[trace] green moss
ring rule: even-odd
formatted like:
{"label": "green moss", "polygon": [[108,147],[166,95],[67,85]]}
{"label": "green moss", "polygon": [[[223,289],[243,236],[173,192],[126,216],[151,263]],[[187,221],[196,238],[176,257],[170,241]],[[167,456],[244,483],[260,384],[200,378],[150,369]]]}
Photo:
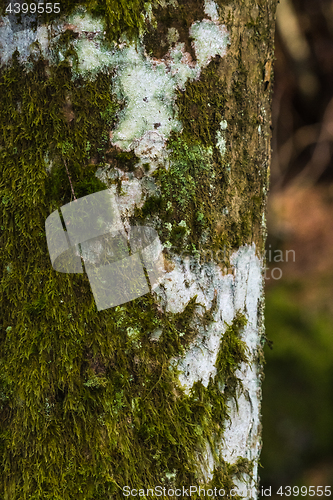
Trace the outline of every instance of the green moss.
{"label": "green moss", "polygon": [[[247,141],[242,138],[254,134],[258,126],[258,120],[251,115],[248,109],[247,71],[240,57],[238,69],[232,81],[232,97],[235,101],[233,115],[228,120],[225,135],[228,147],[223,157],[217,146],[217,136],[222,121],[229,117],[230,97],[222,70],[222,60],[218,56],[202,72],[200,80],[187,83],[185,91],[178,91],[176,102],[183,128],[181,135],[173,134],[168,143],[170,166],[167,171],[161,167],[153,174],[161,192],[160,199],[155,196],[147,200],[142,209],[136,212],[137,219],[150,219],[152,214],[156,214],[162,221],[159,233],[163,242],[169,241],[177,250],[192,254],[208,250],[216,252],[226,249],[226,258],[223,266],[230,267],[229,256],[241,246],[255,241],[260,249],[262,244],[262,215],[264,208],[264,198],[263,193],[265,178],[259,171],[256,157],[249,153]],[[179,227],[181,220],[185,221],[188,229]],[[168,230],[166,224],[172,224],[172,229]]]}
{"label": "green moss", "polygon": [[209,219],[209,214],[206,219],[202,213],[207,211],[204,205],[210,206],[209,194],[211,181],[214,176],[212,148],[206,148],[199,142],[189,145],[180,137],[169,140],[170,154],[170,166],[168,171],[161,167],[154,172],[153,176],[161,194],[160,197],[152,197],[147,199],[143,207],[136,212],[136,218],[149,218],[152,214],[156,214],[163,220],[164,224],[160,229],[160,235],[164,241],[168,240],[180,250],[192,250],[192,244],[197,244],[203,230]]}
{"label": "green moss", "polygon": [[[121,306],[97,312],[87,276],[57,273],[51,267],[45,237],[45,220],[52,211],[70,201],[72,196],[64,164],[67,163],[77,198],[105,187],[94,177],[95,169],[107,160],[124,170],[133,170],[135,155],[109,150],[109,133],[123,104],[116,101],[111,91],[111,75],[101,74],[92,83],[79,78],[73,83],[69,60],[47,68],[44,60],[30,60],[34,70],[28,74],[20,64],[15,53],[11,67],[1,70],[0,81],[1,96],[0,117],[3,131],[0,144],[1,236],[2,259],[5,265],[1,275],[0,299],[2,307],[0,338],[0,422],[1,475],[0,496],[6,500],[99,500],[123,498],[120,487],[127,484],[137,488],[169,483],[176,469],[176,485],[199,485],[198,458],[210,441],[214,455],[228,417],[227,402],[240,386],[235,371],[246,359],[245,346],[238,337],[245,318],[239,314],[223,336],[217,362],[217,377],[205,388],[200,381],[195,383],[189,395],[180,387],[176,370],[170,360],[184,353],[195,335],[196,298],[192,299],[181,314],[166,313],[152,293]],[[205,227],[210,231],[208,244],[222,245],[225,241],[230,249],[251,240],[254,221],[253,206],[260,208],[260,192],[256,191],[255,164],[243,146],[239,153],[240,162],[221,156],[214,143],[220,120],[227,114],[227,87],[221,76],[221,62],[217,58],[202,74],[202,80],[189,83],[185,92],[178,95],[177,104],[184,127],[181,137],[173,136],[167,146],[172,149],[170,170],[156,170],[155,179],[162,195],[148,200],[135,220],[160,216],[162,223],[171,223],[171,232],[163,225],[162,235],[181,247],[185,240],[191,251],[197,248]],[[115,39],[124,31],[133,38],[142,28],[142,1],[129,2],[83,3],[90,12],[107,16],[109,37]],[[227,489],[245,468],[227,465],[221,459],[214,472],[214,480]],[[230,210],[230,218],[219,228],[223,206]],[[204,316],[204,325],[212,321],[216,301]],[[238,114],[233,123],[230,119],[230,138],[240,124]],[[70,13],[78,3],[62,3],[63,12]],[[151,340],[155,330],[163,330],[158,342]],[[72,35],[66,33],[61,41],[66,47]],[[233,200],[249,193],[235,208]],[[228,163],[232,163],[233,174],[228,173]],[[239,92],[239,107],[245,102]]]}
{"label": "green moss", "polygon": [[[236,487],[232,479],[235,478],[239,481],[242,481],[244,490],[247,491],[248,489],[246,486],[246,475],[250,478],[252,477],[253,465],[253,461],[240,457],[235,464],[228,464],[222,460],[220,465],[216,468],[212,482],[212,488],[215,487],[219,490],[222,483],[226,493],[225,497],[230,498],[235,498],[238,500],[245,497],[237,495],[232,496],[229,494],[231,490]],[[240,489],[237,487],[237,491]]]}
{"label": "green moss", "polygon": [[133,151],[127,152],[120,151],[115,147],[108,149],[106,156],[107,161],[115,168],[119,168],[125,172],[133,172],[138,161],[137,157]]}
{"label": "green moss", "polygon": [[[177,373],[169,367],[171,359],[184,352],[194,333],[189,324],[197,306],[192,299],[181,314],[165,314],[151,294],[120,307],[97,312],[86,276],[56,273],[50,266],[44,232],[44,221],[53,209],[69,201],[71,195],[62,160],[66,157],[75,189],[83,195],[101,187],[93,184],[94,167],[89,165],[90,154],[104,154],[107,146],[99,151],[106,125],[102,115],[111,107],[108,79],[103,75],[93,84],[84,82],[76,88],[71,86],[70,69],[63,67],[52,70],[51,79],[45,79],[42,64],[36,65],[36,73],[26,74],[14,57],[14,65],[2,73],[1,86],[5,97],[1,104],[1,118],[4,128],[1,150],[1,188],[4,201],[1,206],[3,261],[11,264],[11,271],[1,277],[1,302],[6,305],[2,315],[1,342],[1,468],[4,472],[0,484],[1,497],[10,499],[88,499],[123,498],[120,487],[125,484],[148,487],[167,479],[173,470],[177,470],[177,484],[198,484],[197,453],[203,452],[205,443],[214,431],[222,433],[221,423],[227,414],[224,398],[212,380],[207,390],[198,382],[189,396],[179,387]],[[70,94],[75,118],[69,124],[63,109],[66,103],[66,91]],[[150,334],[159,327],[164,331],[157,344],[150,339]],[[50,175],[45,172],[45,153],[53,163]],[[211,311],[207,311],[207,321],[211,320]],[[181,161],[183,153],[176,151]]]}
{"label": "green moss", "polygon": [[[44,24],[55,20],[61,15],[67,16],[75,11],[79,6],[83,6],[91,15],[97,18],[103,17],[106,22],[106,36],[111,41],[117,41],[121,35],[125,34],[131,40],[135,39],[144,30],[145,24],[145,13],[151,2],[142,0],[97,0],[62,0],[60,4],[61,13],[57,15],[54,12],[50,14],[44,13],[38,15],[38,22]],[[4,15],[8,2],[0,0],[0,15]]]}
{"label": "green moss", "polygon": [[215,146],[216,140],[216,133],[220,128],[220,123],[225,117],[226,104],[228,99],[226,82],[219,75],[219,71],[221,58],[217,55],[207,67],[203,69],[199,81],[187,82],[185,91],[178,91],[176,104],[179,110],[179,117],[183,125],[182,137],[188,144],[192,144],[198,141],[202,142],[205,147]]}
{"label": "green moss", "polygon": [[235,371],[241,362],[247,363],[248,359],[246,355],[247,348],[245,342],[240,339],[240,334],[243,327],[247,325],[247,320],[245,316],[239,312],[238,312],[235,317],[232,324],[228,326],[223,336],[219,352],[217,357],[216,366],[218,370],[217,377],[217,381],[222,384],[226,392],[235,399],[237,405],[236,391],[240,384],[240,382],[235,375]]}

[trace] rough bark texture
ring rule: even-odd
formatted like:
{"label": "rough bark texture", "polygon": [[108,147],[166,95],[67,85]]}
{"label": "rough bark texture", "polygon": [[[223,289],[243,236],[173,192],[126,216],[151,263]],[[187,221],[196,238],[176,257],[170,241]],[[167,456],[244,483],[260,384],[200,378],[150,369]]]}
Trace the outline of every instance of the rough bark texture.
{"label": "rough bark texture", "polygon": [[[235,485],[242,496],[255,498],[260,448],[260,388],[264,345],[262,276],[265,233],[265,213],[270,154],[270,106],[275,0],[138,1],[100,3],[87,1],[83,3],[63,2],[60,15],[4,15],[4,2],[0,22],[1,91],[1,243],[3,267],[1,277],[1,432],[0,436],[1,470],[0,496],[6,500],[39,499],[65,500],[123,498],[126,484],[146,495],[147,488],[187,488],[191,486],[224,490],[227,498]],[[43,226],[48,215],[73,199],[64,162],[68,165],[77,198],[108,188],[118,202],[125,236],[135,224],[155,227],[163,246],[162,281],[150,293],[118,307],[97,311],[86,274],[59,274],[51,268]]]}

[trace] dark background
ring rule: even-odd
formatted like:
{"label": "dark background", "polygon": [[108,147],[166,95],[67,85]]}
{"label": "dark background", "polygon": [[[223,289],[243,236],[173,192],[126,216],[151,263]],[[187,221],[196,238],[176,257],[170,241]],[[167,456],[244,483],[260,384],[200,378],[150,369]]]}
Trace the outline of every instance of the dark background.
{"label": "dark background", "polygon": [[[281,0],[278,6],[277,17],[275,76],[273,104],[273,151],[268,216],[266,303],[266,333],[272,348],[265,346],[266,362],[263,389],[263,446],[260,471],[261,485],[267,489],[270,485],[274,494],[280,486],[318,486],[333,485],[333,159],[333,2],[329,0]],[[294,250],[295,259],[292,253],[286,254],[286,250]]]}

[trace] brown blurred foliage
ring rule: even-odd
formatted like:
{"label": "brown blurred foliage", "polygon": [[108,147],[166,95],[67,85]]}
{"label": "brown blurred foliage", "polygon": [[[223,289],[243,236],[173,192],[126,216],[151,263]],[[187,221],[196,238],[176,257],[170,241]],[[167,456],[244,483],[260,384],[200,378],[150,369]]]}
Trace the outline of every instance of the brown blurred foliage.
{"label": "brown blurred foliage", "polygon": [[273,349],[266,348],[266,373],[263,388],[263,446],[260,475],[263,487],[272,486],[273,499],[281,498],[274,493],[280,485],[332,485],[333,477],[333,167],[333,0],[280,0],[277,14],[275,77],[272,122],[273,127],[271,181],[268,208],[268,228],[267,251],[295,250],[295,259],[288,262],[266,262],[269,268],[278,267],[283,271],[281,280],[266,279],[266,334]]}
{"label": "brown blurred foliage", "polygon": [[281,0],[278,7],[277,16],[275,77],[273,108],[273,157],[271,177],[272,191],[282,187],[291,182],[302,182],[314,184],[333,181],[332,159],[333,123],[333,5],[331,0]]}
{"label": "brown blurred foliage", "polygon": [[[269,236],[268,242],[272,247],[293,248],[296,253],[295,263],[289,264],[284,274],[292,278],[302,275],[313,279],[328,272],[333,279],[333,2],[329,0],[281,0],[278,7],[277,19],[275,77],[272,123],[273,127],[271,181],[268,216]],[[333,287],[326,291],[333,299]]]}

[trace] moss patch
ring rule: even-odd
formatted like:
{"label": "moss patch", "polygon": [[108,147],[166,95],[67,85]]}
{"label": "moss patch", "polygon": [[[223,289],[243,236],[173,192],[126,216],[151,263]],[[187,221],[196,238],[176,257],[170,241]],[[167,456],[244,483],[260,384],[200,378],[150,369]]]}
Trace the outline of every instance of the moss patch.
{"label": "moss patch", "polygon": [[223,336],[219,352],[217,358],[216,365],[218,369],[217,381],[224,385],[224,392],[226,392],[237,401],[236,396],[236,391],[241,382],[235,376],[235,371],[241,362],[248,363],[248,359],[246,355],[247,348],[245,342],[240,339],[240,331],[247,324],[247,320],[245,316],[239,312],[238,312],[235,317],[232,324],[228,326]]}
{"label": "moss patch", "polygon": [[[45,13],[39,14],[35,25],[50,23],[63,15],[67,16],[74,12],[79,6],[83,6],[92,16],[97,18],[104,17],[106,24],[106,37],[111,41],[118,41],[119,37],[124,34],[131,40],[136,39],[140,33],[144,30],[145,24],[145,16],[146,10],[151,2],[142,0],[128,0],[124,1],[112,0],[62,0],[59,5],[61,10],[58,15],[53,12],[49,14]],[[0,0],[0,15],[4,15],[8,4],[5,0]]]}
{"label": "moss patch", "polygon": [[[176,370],[170,368],[170,359],[182,354],[195,334],[190,322],[196,313],[196,303],[193,299],[181,314],[164,313],[152,294],[113,309],[97,312],[86,275],[57,274],[51,267],[46,246],[44,223],[47,216],[56,208],[70,201],[71,193],[63,161],[67,161],[77,197],[105,187],[94,176],[95,166],[90,159],[103,160],[108,151],[106,133],[115,116],[117,105],[110,92],[110,81],[108,75],[101,75],[93,82],[71,83],[71,69],[65,65],[50,69],[51,75],[46,77],[44,61],[35,62],[35,72],[25,73],[15,54],[12,67],[2,71],[0,83],[4,97],[0,107],[3,132],[1,143],[1,242],[5,267],[1,277],[2,320],[0,333],[1,349],[1,468],[4,472],[0,484],[1,497],[11,499],[89,499],[122,498],[121,486],[127,484],[136,487],[167,483],[176,469],[176,484],[199,484],[197,461],[208,440],[215,446],[214,436],[221,436],[227,408],[216,381],[211,381],[207,389],[197,382],[188,396],[179,385]],[[187,161],[193,168],[201,149],[185,148],[179,141],[174,143],[175,175],[178,166],[178,189],[183,190],[181,163]],[[221,365],[218,380],[229,379],[243,358],[240,350],[233,350],[234,361],[227,370]],[[160,340],[154,343],[149,336],[157,329],[162,329]],[[184,214],[191,197],[185,194]],[[207,311],[204,321],[211,322],[211,311]],[[203,173],[206,166],[200,163]]]}
{"label": "moss patch", "polygon": [[[206,388],[198,381],[187,396],[180,386],[175,368],[170,368],[171,359],[183,354],[196,332],[190,325],[196,313],[196,304],[193,299],[180,315],[165,314],[155,295],[150,294],[119,307],[97,312],[87,276],[56,273],[51,267],[45,237],[45,220],[52,211],[70,201],[72,195],[64,166],[66,159],[77,197],[104,188],[94,177],[95,168],[107,159],[131,171],[134,159],[109,150],[108,135],[123,104],[116,101],[111,91],[111,75],[101,73],[93,83],[79,79],[73,84],[69,59],[50,69],[44,61],[31,58],[32,72],[26,74],[15,53],[11,67],[1,69],[0,77],[2,134],[0,143],[1,235],[2,261],[0,295],[1,304],[0,357],[0,435],[1,465],[0,496],[6,500],[99,500],[123,498],[121,487],[126,484],[139,488],[174,482],[183,486],[199,484],[198,459],[210,441],[214,455],[227,418],[227,399],[235,395],[239,383],[235,374],[237,367],[246,360],[245,347],[238,338],[245,319],[238,315],[222,340],[217,366],[218,375]],[[138,222],[158,215],[164,225],[160,230],[175,243],[187,240],[192,246],[201,243],[204,230],[208,229],[208,245],[235,247],[260,237],[257,217],[261,216],[264,175],[256,151],[264,158],[263,145],[248,142],[259,121],[252,107],[244,111],[248,102],[258,103],[256,92],[249,84],[249,68],[242,65],[242,57],[234,57],[230,63],[232,77],[227,79],[228,67],[223,60],[215,59],[202,74],[203,81],[188,83],[185,93],[178,94],[177,104],[184,128],[182,134],[169,140],[172,163],[169,171],[157,170],[155,180],[160,184],[161,198],[149,200],[135,218]],[[109,21],[108,35],[114,39],[123,31],[133,35],[140,31],[143,3],[134,0],[126,3],[84,3],[90,11],[103,14]],[[241,463],[231,466],[220,461],[215,468],[214,481],[227,488],[245,470]],[[228,153],[222,157],[214,142],[220,118],[228,122]],[[62,12],[70,12],[78,3],[64,2]],[[151,335],[157,330],[163,330],[159,342],[153,341]],[[212,322],[211,311],[206,311],[205,321]],[[223,220],[223,209],[228,208],[230,216]],[[189,10],[186,28],[191,21]]]}
{"label": "moss patch", "polygon": [[135,214],[140,218],[148,218],[153,214],[157,214],[165,225],[160,230],[160,234],[164,241],[168,240],[179,249],[185,249],[184,239],[186,235],[186,243],[188,248],[192,248],[192,243],[196,245],[207,222],[203,214],[208,212],[205,208],[205,203],[210,204],[209,195],[211,177],[215,175],[212,165],[213,160],[212,149],[205,148],[199,143],[188,146],[181,137],[168,142],[171,150],[170,157],[170,166],[167,171],[162,167],[153,173],[155,181],[161,192],[161,196],[148,199],[140,210]]}
{"label": "moss patch", "polygon": [[[240,71],[232,85],[232,93],[237,102],[236,111],[229,121],[225,132],[227,144],[226,152],[223,157],[217,146],[217,134],[221,127],[221,123],[229,112],[227,83],[221,72],[222,59],[217,56],[202,73],[200,80],[187,83],[185,92],[179,91],[176,102],[183,128],[179,137],[174,133],[168,142],[170,165],[169,169],[160,168],[152,174],[161,191],[161,196],[148,199],[142,209],[135,213],[140,220],[149,218],[156,213],[163,222],[159,232],[163,242],[168,241],[179,251],[195,254],[198,250],[225,251],[227,260],[222,264],[229,267],[229,258],[232,252],[241,246],[255,241],[259,249],[262,242],[262,218],[264,198],[263,193],[265,178],[258,170],[256,158],[249,154],[247,142],[242,140],[242,134],[249,134],[249,128],[255,130],[256,120],[249,124],[250,117],[249,112],[244,104],[245,95],[241,91],[246,84],[246,72],[240,60]],[[189,231],[178,225],[184,220]],[[239,148],[235,156],[234,147]]]}

